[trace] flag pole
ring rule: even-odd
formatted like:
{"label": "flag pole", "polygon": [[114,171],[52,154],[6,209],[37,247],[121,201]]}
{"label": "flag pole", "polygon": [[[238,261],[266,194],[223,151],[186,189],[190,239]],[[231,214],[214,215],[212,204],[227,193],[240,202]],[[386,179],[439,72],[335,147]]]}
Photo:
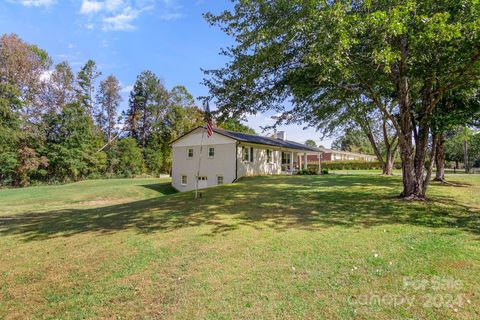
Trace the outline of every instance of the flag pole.
{"label": "flag pole", "polygon": [[196,180],[196,184],[195,199],[199,198],[198,197],[198,186],[200,171],[201,160],[202,156],[203,148],[203,142],[204,138],[205,128],[204,129],[202,125],[202,135],[201,140],[199,157],[197,173]]}

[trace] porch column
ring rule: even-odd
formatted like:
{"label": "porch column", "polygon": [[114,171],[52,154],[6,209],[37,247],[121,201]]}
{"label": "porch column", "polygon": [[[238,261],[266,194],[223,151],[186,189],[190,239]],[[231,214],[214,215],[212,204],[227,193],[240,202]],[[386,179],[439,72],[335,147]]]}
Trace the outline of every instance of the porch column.
{"label": "porch column", "polygon": [[304,169],[308,169],[308,158],[307,153],[304,153],[304,162],[303,166],[304,164]]}
{"label": "porch column", "polygon": [[294,168],[294,153],[292,150],[290,160],[290,171],[293,172]]}
{"label": "porch column", "polygon": [[321,173],[321,168],[322,170],[321,165],[321,155],[323,154],[319,154],[318,157],[318,165],[319,169],[318,173]]}

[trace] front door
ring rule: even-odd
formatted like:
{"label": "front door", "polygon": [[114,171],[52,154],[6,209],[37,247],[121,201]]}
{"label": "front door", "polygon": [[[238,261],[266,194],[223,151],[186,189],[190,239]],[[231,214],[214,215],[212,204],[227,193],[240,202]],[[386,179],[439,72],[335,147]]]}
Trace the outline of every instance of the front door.
{"label": "front door", "polygon": [[198,187],[199,189],[203,189],[208,187],[208,178],[205,176],[199,176],[198,179]]}

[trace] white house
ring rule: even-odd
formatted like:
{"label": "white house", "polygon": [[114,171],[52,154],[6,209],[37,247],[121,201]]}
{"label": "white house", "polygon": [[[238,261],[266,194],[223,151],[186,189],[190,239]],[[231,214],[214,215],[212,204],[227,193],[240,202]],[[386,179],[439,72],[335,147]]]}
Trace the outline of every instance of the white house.
{"label": "white house", "polygon": [[205,127],[198,127],[171,143],[172,151],[172,186],[180,191],[187,191],[196,189],[196,178],[200,189],[217,185],[233,183],[238,179],[245,176],[280,174],[290,174],[301,168],[306,168],[308,163],[308,155],[320,155],[323,150],[286,140],[285,132],[278,132],[275,137],[266,137],[230,131],[214,128],[212,136],[208,137]]}

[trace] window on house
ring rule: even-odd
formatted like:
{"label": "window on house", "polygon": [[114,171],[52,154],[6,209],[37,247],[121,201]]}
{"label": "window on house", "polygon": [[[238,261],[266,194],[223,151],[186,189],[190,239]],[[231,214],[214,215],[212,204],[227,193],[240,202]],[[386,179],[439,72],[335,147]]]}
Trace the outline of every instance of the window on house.
{"label": "window on house", "polygon": [[273,161],[272,154],[272,150],[268,149],[266,150],[267,158],[267,163],[272,163]]}
{"label": "window on house", "polygon": [[250,149],[250,162],[254,162],[254,149],[252,146]]}
{"label": "window on house", "polygon": [[219,185],[223,185],[224,181],[224,180],[223,176],[217,176],[217,184]]}
{"label": "window on house", "polygon": [[186,175],[182,175],[181,178],[181,185],[186,185],[187,183],[187,177]]}
{"label": "window on house", "polygon": [[198,179],[198,181],[206,181],[209,179],[205,176],[199,176]]}
{"label": "window on house", "polygon": [[194,149],[192,148],[188,148],[187,151],[187,157],[189,158],[193,158],[194,154]]}
{"label": "window on house", "polygon": [[242,147],[242,160],[245,161],[249,161],[250,157],[250,148],[246,147]]}
{"label": "window on house", "polygon": [[291,153],[287,152],[282,152],[282,164],[290,164],[291,157]]}
{"label": "window on house", "polygon": [[211,158],[213,158],[215,154],[215,148],[211,147],[209,147],[208,150],[208,156]]}

